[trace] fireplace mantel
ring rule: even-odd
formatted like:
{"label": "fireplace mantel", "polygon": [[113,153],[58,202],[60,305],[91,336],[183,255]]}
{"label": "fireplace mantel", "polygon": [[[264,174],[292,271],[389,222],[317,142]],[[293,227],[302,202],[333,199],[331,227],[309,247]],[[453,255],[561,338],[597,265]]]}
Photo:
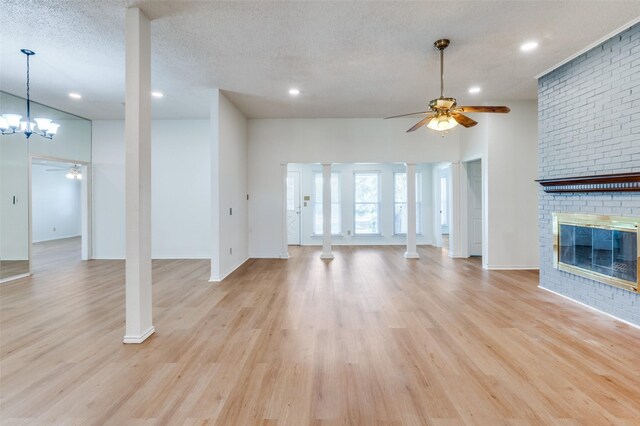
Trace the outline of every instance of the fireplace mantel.
{"label": "fireplace mantel", "polygon": [[632,173],[626,173],[586,176],[568,177],[549,179],[535,180],[542,185],[545,192],[550,193],[589,192],[640,192],[640,172],[634,172]]}

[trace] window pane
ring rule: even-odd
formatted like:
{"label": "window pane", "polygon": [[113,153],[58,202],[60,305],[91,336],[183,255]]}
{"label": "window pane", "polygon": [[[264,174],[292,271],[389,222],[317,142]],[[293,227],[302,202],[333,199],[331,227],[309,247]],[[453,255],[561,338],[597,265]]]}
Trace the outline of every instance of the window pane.
{"label": "window pane", "polygon": [[323,233],[323,218],[322,205],[316,203],[314,206],[314,234],[315,234],[319,235]]}
{"label": "window pane", "polygon": [[378,222],[378,203],[360,203],[355,205],[355,234],[375,234],[379,233]]}
{"label": "window pane", "polygon": [[331,230],[332,234],[336,235],[341,233],[341,205],[338,203],[332,203],[332,209],[331,214],[332,218],[331,225]]}
{"label": "window pane", "polygon": [[355,203],[376,203],[379,201],[378,192],[378,173],[355,173]]}
{"label": "window pane", "polygon": [[287,210],[295,210],[294,193],[295,195],[294,179],[290,177],[287,177],[286,184],[287,182]]}
{"label": "window pane", "polygon": [[323,178],[322,173],[315,173],[314,185],[315,189],[315,195],[314,197],[315,203],[320,204],[322,203],[323,189]]}
{"label": "window pane", "polygon": [[395,173],[394,176],[395,189],[394,196],[394,200],[398,203],[407,201],[407,177],[406,173]]}
{"label": "window pane", "polygon": [[394,222],[394,232],[397,234],[407,234],[407,222],[406,203],[395,203]]}
{"label": "window pane", "polygon": [[340,203],[341,193],[340,195],[339,174],[337,173],[332,173],[331,176],[331,202],[334,203]]}

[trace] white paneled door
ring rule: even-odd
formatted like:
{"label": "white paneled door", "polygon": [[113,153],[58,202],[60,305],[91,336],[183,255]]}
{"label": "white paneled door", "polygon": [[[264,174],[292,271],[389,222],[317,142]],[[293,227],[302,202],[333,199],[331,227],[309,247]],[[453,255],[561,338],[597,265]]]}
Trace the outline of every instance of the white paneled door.
{"label": "white paneled door", "polygon": [[300,215],[301,211],[300,200],[300,172],[287,172],[287,227],[288,245],[300,245],[301,239],[300,235],[301,229]]}
{"label": "white paneled door", "polygon": [[481,160],[468,162],[467,172],[468,180],[468,203],[469,237],[469,255],[474,256],[482,256],[482,183]]}

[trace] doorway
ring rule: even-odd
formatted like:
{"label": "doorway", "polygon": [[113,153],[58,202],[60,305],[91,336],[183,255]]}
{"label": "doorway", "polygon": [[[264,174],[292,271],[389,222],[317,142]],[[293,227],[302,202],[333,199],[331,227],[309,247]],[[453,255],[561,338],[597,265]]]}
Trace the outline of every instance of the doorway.
{"label": "doorway", "polygon": [[467,163],[467,205],[469,256],[482,256],[482,247],[483,243],[482,238],[483,225],[482,204],[482,165],[481,160],[476,160]]}
{"label": "doorway", "polygon": [[288,171],[287,174],[287,227],[287,239],[288,245],[301,245],[301,219],[300,215],[301,211],[300,192],[300,185],[301,181],[300,176],[300,172],[296,171]]}
{"label": "doorway", "polygon": [[69,160],[38,157],[31,157],[29,190],[30,200],[30,219],[29,223],[31,272],[36,274],[39,268],[57,264],[62,260],[61,255],[65,259],[86,260],[90,259],[90,164]]}

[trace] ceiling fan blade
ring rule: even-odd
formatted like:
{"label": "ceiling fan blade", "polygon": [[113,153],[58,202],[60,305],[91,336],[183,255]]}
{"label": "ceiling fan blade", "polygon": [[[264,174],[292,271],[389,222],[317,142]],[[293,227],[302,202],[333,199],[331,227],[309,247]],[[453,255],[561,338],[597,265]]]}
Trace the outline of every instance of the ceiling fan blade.
{"label": "ceiling fan blade", "polygon": [[460,113],[454,112],[450,114],[458,123],[466,128],[472,127],[478,124],[476,121]]}
{"label": "ceiling fan blade", "polygon": [[506,113],[510,112],[510,108],[503,106],[462,106],[455,109],[459,111],[467,113],[483,112],[488,113]]}
{"label": "ceiling fan blade", "polygon": [[47,169],[44,171],[67,171],[67,169]]}
{"label": "ceiling fan blade", "polygon": [[405,114],[393,116],[387,117],[385,117],[385,119],[389,119],[403,117],[408,116],[426,114],[428,114],[432,111],[426,111],[424,112],[417,112]]}
{"label": "ceiling fan blade", "polygon": [[414,125],[414,126],[407,130],[407,133],[412,132],[423,126],[425,124],[429,122],[434,116],[435,115],[429,115]]}

